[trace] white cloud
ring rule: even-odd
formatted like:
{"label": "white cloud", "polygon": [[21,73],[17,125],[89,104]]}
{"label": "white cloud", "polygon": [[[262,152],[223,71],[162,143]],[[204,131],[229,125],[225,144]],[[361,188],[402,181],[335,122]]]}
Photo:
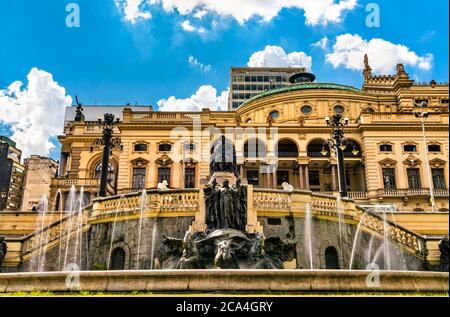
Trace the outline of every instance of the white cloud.
{"label": "white cloud", "polygon": [[181,23],[181,25],[183,30],[187,32],[197,32],[201,34],[205,33],[206,31],[206,29],[205,28],[201,26],[199,27],[193,26],[189,20],[186,20]]}
{"label": "white cloud", "polygon": [[395,44],[379,38],[375,38],[368,41],[356,34],[352,35],[347,33],[337,37],[332,52],[326,55],[326,60],[336,68],[342,66],[351,70],[362,70],[364,66],[363,60],[364,54],[368,54],[370,65],[375,73],[385,74],[393,72],[398,63],[420,68],[422,70],[428,70],[432,69],[433,55],[428,53],[424,56],[420,56],[406,46],[399,44]]}
{"label": "white cloud", "polygon": [[272,20],[283,8],[294,8],[303,10],[308,25],[325,25],[329,23],[339,23],[347,11],[353,10],[357,4],[357,0],[270,0],[164,0],[114,0],[120,2],[122,7],[130,6],[130,14],[124,18],[129,21],[133,21],[133,18],[140,15],[150,15],[148,11],[143,10],[143,5],[161,5],[164,10],[168,12],[176,11],[183,16],[192,16],[200,18],[207,14],[214,14],[225,17],[231,17],[242,24],[252,18],[257,17],[261,18],[265,22]]}
{"label": "white cloud", "polygon": [[224,91],[219,95],[217,94],[217,90],[213,87],[209,85],[203,85],[198,89],[196,93],[189,98],[183,99],[179,99],[174,96],[172,96],[167,99],[163,99],[158,101],[159,111],[201,111],[204,107],[214,111],[219,111],[226,110],[228,106],[228,99],[229,91]]}
{"label": "white cloud", "polygon": [[13,133],[11,137],[17,144],[18,148],[23,151],[23,157],[25,158],[32,154],[43,155],[48,155],[50,150],[55,146],[49,141],[50,137],[55,136],[63,132],[63,128],[65,108],[71,105],[73,99],[69,96],[66,96],[66,90],[53,80],[52,74],[33,67],[27,76],[28,82],[27,87],[22,89],[23,84],[19,81],[14,82],[7,88],[0,91],[0,121],[10,126]]}
{"label": "white cloud", "polygon": [[264,50],[253,53],[248,61],[247,66],[252,67],[305,67],[310,71],[312,67],[312,58],[303,52],[294,52],[287,54],[283,48],[278,46],[271,46],[267,45]]}
{"label": "white cloud", "polygon": [[198,61],[199,60],[191,55],[188,57],[188,61],[191,66],[200,70],[203,72],[207,72],[211,71],[212,66],[210,65],[204,64]]}
{"label": "white cloud", "polygon": [[140,20],[146,20],[152,17],[150,12],[144,8],[146,3],[142,0],[115,0],[116,6],[122,11],[125,20],[133,24],[137,23]]}
{"label": "white cloud", "polygon": [[323,37],[322,39],[315,43],[311,44],[312,47],[316,47],[321,49],[325,51],[329,48],[328,47],[329,39],[327,37]]}

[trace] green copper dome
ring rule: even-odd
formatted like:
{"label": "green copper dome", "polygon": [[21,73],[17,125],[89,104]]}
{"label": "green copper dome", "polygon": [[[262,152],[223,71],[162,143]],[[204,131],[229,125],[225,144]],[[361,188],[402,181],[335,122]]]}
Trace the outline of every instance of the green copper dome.
{"label": "green copper dome", "polygon": [[359,93],[362,91],[361,90],[351,86],[346,85],[342,85],[330,83],[298,83],[300,84],[295,84],[274,89],[268,90],[262,93],[257,95],[245,102],[239,107],[241,107],[249,103],[261,98],[281,93],[295,91],[299,90],[318,89],[338,90],[354,92]]}

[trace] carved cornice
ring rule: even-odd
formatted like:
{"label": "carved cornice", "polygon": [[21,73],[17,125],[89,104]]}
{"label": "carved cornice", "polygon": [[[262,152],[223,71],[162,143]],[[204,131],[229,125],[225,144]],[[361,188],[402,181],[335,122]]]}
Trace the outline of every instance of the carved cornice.
{"label": "carved cornice", "polygon": [[415,167],[420,166],[421,162],[420,159],[417,158],[412,155],[411,154],[408,158],[403,161],[403,164],[410,168],[414,168]]}
{"label": "carved cornice", "polygon": [[155,161],[157,165],[164,167],[166,167],[172,165],[173,163],[172,159],[168,156],[167,155],[163,155]]}

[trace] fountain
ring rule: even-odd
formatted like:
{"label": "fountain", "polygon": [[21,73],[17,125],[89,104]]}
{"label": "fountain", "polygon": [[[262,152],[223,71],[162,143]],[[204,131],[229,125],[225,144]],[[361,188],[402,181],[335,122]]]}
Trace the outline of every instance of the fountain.
{"label": "fountain", "polygon": [[[260,280],[265,282],[263,290],[307,291],[312,290],[336,290],[335,279],[344,278],[346,289],[359,291],[367,276],[367,270],[379,269],[386,278],[380,279],[386,288],[407,284],[409,290],[424,289],[432,276],[416,274],[413,280],[408,271],[426,270],[426,239],[395,224],[394,210],[389,206],[358,206],[349,199],[296,190],[255,189],[241,180],[237,170],[234,150],[227,152],[227,146],[223,138],[220,146],[215,147],[210,177],[200,189],[173,189],[163,188],[144,190],[139,192],[95,199],[92,204],[84,207],[82,187],[78,192],[73,185],[67,196],[65,207],[69,214],[65,218],[60,210],[58,221],[52,222],[45,218],[51,214],[46,206],[42,211],[34,233],[23,239],[22,250],[23,262],[19,270],[31,272],[66,270],[60,277],[77,276],[87,289],[103,290],[100,285],[106,285],[109,292],[113,286],[120,290],[172,290],[176,291],[197,290],[261,290]],[[448,240],[441,243],[442,253],[448,252]],[[9,289],[21,285],[8,280]],[[4,247],[0,247],[0,261],[5,254]],[[448,264],[443,257],[442,268],[448,270]],[[349,270],[334,271],[343,266]],[[445,275],[439,275],[440,281],[445,281]],[[64,290],[65,284],[61,284],[58,289]],[[103,279],[114,278],[114,283]],[[322,269],[334,269],[329,271],[318,272]],[[367,291],[373,291],[368,284]]]}

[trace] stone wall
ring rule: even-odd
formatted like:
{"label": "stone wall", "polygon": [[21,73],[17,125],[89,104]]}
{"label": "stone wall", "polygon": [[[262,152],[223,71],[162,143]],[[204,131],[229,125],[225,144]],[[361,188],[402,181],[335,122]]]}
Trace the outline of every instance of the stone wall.
{"label": "stone wall", "polygon": [[[388,243],[386,261],[385,263],[384,254],[383,237],[370,234],[361,230],[356,240],[352,268],[355,269],[373,269],[412,270],[416,271],[424,269],[424,264],[419,254],[413,255],[405,251],[392,243]],[[342,222],[340,226],[338,221],[313,218],[311,226],[313,269],[326,269],[325,256],[325,250],[329,247],[334,247],[337,252],[339,260],[339,268],[344,269],[349,269],[355,237],[357,229],[357,225]],[[289,217],[257,217],[264,229],[265,238],[277,236],[283,239],[293,236],[297,244],[297,269],[311,269],[309,245],[305,225],[305,218],[295,218]],[[374,262],[377,266],[367,265]]]}

